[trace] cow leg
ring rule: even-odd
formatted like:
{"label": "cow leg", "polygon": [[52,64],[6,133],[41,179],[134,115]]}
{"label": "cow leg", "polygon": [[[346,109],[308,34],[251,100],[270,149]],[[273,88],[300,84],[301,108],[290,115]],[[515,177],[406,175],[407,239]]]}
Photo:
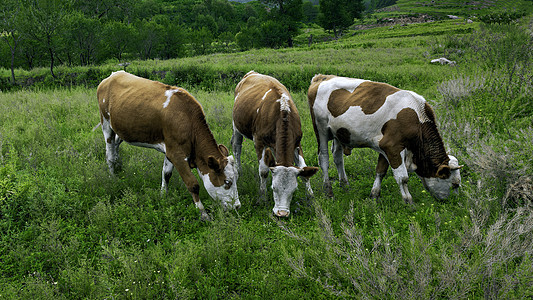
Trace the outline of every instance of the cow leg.
{"label": "cow leg", "polygon": [[168,187],[169,181],[172,175],[172,172],[174,167],[171,161],[165,156],[162,172],[162,180],[161,193],[167,193],[168,191]]}
{"label": "cow leg", "polygon": [[196,178],[192,172],[186,159],[187,155],[183,154],[181,151],[177,151],[167,146],[167,158],[176,169],[186,186],[188,190],[191,194],[196,207],[199,209],[201,216],[201,220],[209,220],[209,217],[204,208],[199,196],[200,186]]}
{"label": "cow leg", "polygon": [[243,135],[234,128],[233,130],[233,134],[231,139],[232,149],[238,172],[241,173],[241,154],[243,138]]}
{"label": "cow leg", "polygon": [[374,199],[379,199],[380,195],[381,187],[382,180],[385,175],[387,170],[389,166],[389,162],[388,161],[384,155],[380,153],[378,158],[378,162],[376,168],[376,176],[372,189],[370,197]]}
{"label": "cow leg", "polygon": [[[386,153],[393,172],[394,177],[396,181],[399,186],[402,197],[405,202],[409,204],[413,204],[412,197],[408,190],[408,173],[404,159],[405,159],[405,149],[397,149],[394,151],[390,151]],[[396,165],[396,168],[393,166]]]}
{"label": "cow leg", "polygon": [[320,167],[323,173],[323,178],[324,186],[327,197],[333,197],[333,194],[328,172],[329,164],[328,141],[327,135],[319,134],[319,149],[318,158]]}
{"label": "cow leg", "polygon": [[339,140],[335,138],[332,143],[332,149],[333,159],[337,169],[340,183],[342,185],[348,185],[348,180],[345,172],[343,154],[344,154],[344,150],[342,145]]}
{"label": "cow leg", "polygon": [[120,169],[120,158],[118,152],[118,150],[121,140],[116,134],[111,127],[109,120],[103,118],[102,129],[106,145],[106,160],[109,167],[110,173],[113,174]]}
{"label": "cow leg", "polygon": [[259,190],[260,198],[261,200],[266,201],[267,197],[267,180],[269,173],[269,169],[267,161],[266,160],[265,149],[262,145],[260,146],[256,146],[256,152],[258,156],[259,165],[260,187],[260,192]]}
{"label": "cow leg", "polygon": [[[307,166],[303,157],[303,152],[300,146],[295,149],[295,165],[300,168],[303,168]],[[301,177],[304,182],[306,186],[306,194],[308,198],[310,198],[314,197],[314,194],[312,190],[309,178]]]}

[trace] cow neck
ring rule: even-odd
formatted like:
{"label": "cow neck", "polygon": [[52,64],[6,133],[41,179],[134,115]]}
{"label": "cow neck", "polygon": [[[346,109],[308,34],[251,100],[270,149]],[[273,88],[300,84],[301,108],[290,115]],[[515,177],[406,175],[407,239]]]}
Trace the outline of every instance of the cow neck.
{"label": "cow neck", "polygon": [[278,165],[282,165],[286,167],[293,166],[294,164],[294,136],[290,126],[290,120],[291,116],[289,112],[285,111],[280,111],[280,117],[277,123],[276,130],[276,150],[275,152],[276,162]]}
{"label": "cow neck", "polygon": [[194,129],[195,134],[193,134],[193,144],[190,159],[193,164],[191,164],[191,167],[195,167],[199,169],[203,174],[207,174],[209,171],[208,163],[208,159],[211,155],[218,160],[221,161],[224,157],[221,152],[212,133],[209,128],[208,124],[206,122],[205,117],[202,113],[201,117],[198,118],[199,122],[196,122],[196,125]]}
{"label": "cow neck", "polygon": [[409,149],[413,154],[414,163],[418,166],[415,172],[420,176],[425,177],[435,177],[439,166],[448,163],[449,159],[448,155],[446,153],[444,145],[441,137],[434,121],[427,121],[419,125],[419,136],[416,140],[415,145]]}

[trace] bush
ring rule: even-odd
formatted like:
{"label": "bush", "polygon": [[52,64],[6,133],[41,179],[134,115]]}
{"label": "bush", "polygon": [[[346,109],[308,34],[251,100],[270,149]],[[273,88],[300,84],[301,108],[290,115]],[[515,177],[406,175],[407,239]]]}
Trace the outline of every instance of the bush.
{"label": "bush", "polygon": [[527,14],[524,12],[520,12],[516,11],[512,12],[505,11],[503,12],[496,12],[484,15],[478,17],[479,21],[480,21],[487,24],[510,24],[525,16]]}

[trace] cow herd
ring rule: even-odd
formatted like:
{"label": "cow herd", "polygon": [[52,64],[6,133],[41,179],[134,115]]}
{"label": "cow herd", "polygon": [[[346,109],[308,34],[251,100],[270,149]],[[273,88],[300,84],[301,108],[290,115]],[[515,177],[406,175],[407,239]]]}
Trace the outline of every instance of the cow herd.
{"label": "cow herd", "polygon": [[[236,87],[233,114],[232,156],[224,145],[217,143],[207,123],[203,109],[199,102],[186,90],[119,71],[113,73],[101,82],[97,90],[101,123],[106,145],[106,160],[112,174],[120,167],[119,146],[123,140],[132,145],[151,148],[165,154],[163,165],[161,191],[166,193],[173,168],[177,169],[203,219],[209,219],[199,196],[200,186],[191,169],[196,168],[206,190],[211,197],[221,202],[224,208],[237,209],[241,206],[237,189],[238,176],[241,169],[241,151],[243,138],[253,140],[259,166],[260,198],[267,200],[267,178],[271,172],[274,203],[272,211],[276,216],[287,217],[290,213],[290,205],[299,177],[305,182],[308,197],[314,195],[308,178],[317,173],[320,168],[306,166],[301,145],[302,133],[298,111],[287,88],[275,78],[252,71],[246,74]],[[329,164],[328,141],[333,140],[331,149],[340,182],[347,185],[348,181],[344,168],[343,155],[348,155],[352,148],[367,147],[379,152],[374,184],[370,194],[373,199],[380,196],[381,181],[390,165],[404,201],[412,205],[412,198],[407,188],[408,172],[416,172],[427,190],[438,199],[447,199],[452,188],[455,192],[461,184],[460,167],[456,158],[446,153],[442,139],[437,129],[433,110],[423,97],[411,91],[401,90],[387,84],[358,79],[319,74],[313,77],[308,92],[308,102],[318,146],[318,162],[322,172],[326,196],[333,197],[328,171]]]}

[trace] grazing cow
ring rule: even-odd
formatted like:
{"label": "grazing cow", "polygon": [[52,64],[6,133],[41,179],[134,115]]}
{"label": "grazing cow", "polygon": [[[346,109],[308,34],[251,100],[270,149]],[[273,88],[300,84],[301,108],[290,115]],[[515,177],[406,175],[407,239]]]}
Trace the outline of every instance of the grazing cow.
{"label": "grazing cow", "polygon": [[200,185],[190,169],[196,168],[210,197],[221,201],[224,207],[239,208],[240,204],[236,184],[238,174],[234,165],[234,160],[225,146],[217,144],[206,122],[202,107],[193,96],[183,89],[138,77],[120,70],[114,73],[99,84],[97,91],[102,128],[106,144],[106,159],[112,174],[119,165],[118,147],[122,141],[137,146],[152,148],[165,154],[162,175],[162,192],[166,192],[173,168],[176,168],[192,196],[196,206],[200,211],[203,220],[208,218],[199,196]]}
{"label": "grazing cow", "polygon": [[266,200],[266,181],[270,169],[272,173],[272,186],[275,205],[273,209],[274,214],[281,217],[289,216],[292,196],[298,184],[297,177],[302,177],[306,183],[308,195],[312,195],[312,190],[308,179],[318,171],[318,167],[306,167],[300,143],[302,136],[300,117],[287,89],[276,78],[249,71],[238,84],[235,91],[235,101],[233,111],[233,135],[231,141],[234,155],[239,171],[241,163],[240,159],[243,136],[254,141],[256,153],[259,161],[260,187],[260,195]]}
{"label": "grazing cow", "polygon": [[319,163],[323,172],[325,189],[329,196],[333,196],[328,175],[329,160],[328,151],[328,141],[333,139],[332,148],[333,156],[341,183],[348,183],[344,168],[343,153],[349,155],[352,148],[368,147],[380,153],[376,169],[377,173],[371,194],[371,198],[379,198],[382,179],[390,165],[401,192],[403,200],[412,205],[412,197],[407,188],[408,172],[415,172],[420,178],[427,190],[438,199],[448,198],[452,186],[456,191],[460,185],[461,180],[458,162],[455,157],[447,155],[440,135],[437,129],[433,110],[423,97],[411,91],[401,90],[387,84],[358,79],[319,74],[313,77],[308,93],[308,100],[319,149]]}

